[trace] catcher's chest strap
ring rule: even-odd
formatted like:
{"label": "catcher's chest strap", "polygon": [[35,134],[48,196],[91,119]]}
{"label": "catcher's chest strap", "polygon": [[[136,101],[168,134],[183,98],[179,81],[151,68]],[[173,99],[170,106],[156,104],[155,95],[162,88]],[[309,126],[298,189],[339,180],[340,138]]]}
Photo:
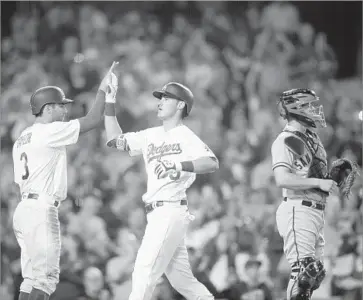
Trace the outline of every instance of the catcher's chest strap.
{"label": "catcher's chest strap", "polygon": [[286,129],[284,129],[283,132],[288,132],[293,134],[300,138],[302,140],[309,150],[311,152],[312,156],[316,156],[315,155],[318,150],[318,144],[314,142],[314,138],[317,138],[316,134],[308,130],[306,130],[307,135],[299,131],[293,131]]}

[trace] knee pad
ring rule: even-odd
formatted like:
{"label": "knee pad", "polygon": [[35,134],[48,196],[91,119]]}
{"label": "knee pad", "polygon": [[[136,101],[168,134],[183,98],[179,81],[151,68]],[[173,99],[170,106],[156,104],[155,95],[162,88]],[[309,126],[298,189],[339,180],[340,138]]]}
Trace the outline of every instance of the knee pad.
{"label": "knee pad", "polygon": [[308,289],[312,291],[317,289],[318,288],[325,277],[326,272],[323,265],[321,261],[317,260],[313,258],[309,257],[304,259],[301,262],[300,268],[301,270],[299,275],[298,278],[299,287],[303,289]]}
{"label": "knee pad", "polygon": [[289,299],[292,300],[310,300],[310,294],[299,294],[297,295],[293,296]]}
{"label": "knee pad", "polygon": [[309,300],[311,296],[312,291],[316,290],[318,288],[325,277],[326,272],[322,263],[322,262],[311,257],[308,257],[296,262],[292,265],[292,269],[299,270],[296,278],[298,286],[298,294],[290,299],[303,300]]}

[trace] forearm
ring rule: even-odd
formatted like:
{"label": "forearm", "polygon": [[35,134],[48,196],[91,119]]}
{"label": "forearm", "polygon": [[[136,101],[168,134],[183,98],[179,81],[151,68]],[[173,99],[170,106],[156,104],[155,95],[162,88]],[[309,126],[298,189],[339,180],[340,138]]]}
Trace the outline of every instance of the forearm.
{"label": "forearm", "polygon": [[283,188],[295,190],[305,190],[315,188],[319,188],[319,179],[315,178],[302,178],[294,174],[290,173],[278,178],[274,178],[276,179],[276,183],[278,187]]}
{"label": "forearm", "polygon": [[95,101],[94,102],[90,110],[85,117],[79,119],[80,123],[80,133],[83,133],[88,131],[94,128],[101,122],[105,105],[105,94],[102,90],[98,90]]}
{"label": "forearm", "polygon": [[105,108],[105,97],[106,95],[104,91],[98,90],[96,97],[96,100],[95,100],[93,105],[87,114],[86,117],[92,120],[94,120],[95,123],[99,123],[101,120],[103,116],[103,112]]}
{"label": "forearm", "polygon": [[204,174],[211,173],[215,171],[219,168],[219,164],[218,160],[213,157],[204,157],[191,161],[187,161],[181,162],[181,170],[186,171],[193,172],[197,174]]}
{"label": "forearm", "polygon": [[113,103],[106,103],[105,110],[105,116],[104,121],[106,133],[107,141],[109,141],[113,139],[122,134],[122,130],[118,122],[116,117],[115,104]]}

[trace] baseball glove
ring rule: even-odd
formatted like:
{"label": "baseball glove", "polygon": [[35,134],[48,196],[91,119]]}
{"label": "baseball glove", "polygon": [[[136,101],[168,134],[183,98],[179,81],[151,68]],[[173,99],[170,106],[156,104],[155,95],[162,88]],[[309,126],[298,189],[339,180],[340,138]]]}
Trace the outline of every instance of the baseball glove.
{"label": "baseball glove", "polygon": [[358,170],[357,164],[352,162],[349,159],[343,158],[334,161],[328,174],[328,178],[334,180],[337,184],[344,197],[349,197],[351,189],[354,183],[356,176],[359,175]]}

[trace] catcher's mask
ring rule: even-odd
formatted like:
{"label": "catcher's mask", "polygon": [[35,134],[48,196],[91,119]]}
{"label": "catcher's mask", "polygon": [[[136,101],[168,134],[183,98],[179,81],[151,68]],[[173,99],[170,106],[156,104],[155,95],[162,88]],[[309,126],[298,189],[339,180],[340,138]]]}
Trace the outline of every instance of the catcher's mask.
{"label": "catcher's mask", "polygon": [[315,92],[309,89],[302,89],[293,89],[283,92],[278,102],[278,106],[280,114],[284,119],[292,118],[296,120],[305,126],[309,127],[318,128],[322,128],[326,127],[325,118],[322,105],[313,105],[313,103],[319,101],[319,97],[316,96]]}

